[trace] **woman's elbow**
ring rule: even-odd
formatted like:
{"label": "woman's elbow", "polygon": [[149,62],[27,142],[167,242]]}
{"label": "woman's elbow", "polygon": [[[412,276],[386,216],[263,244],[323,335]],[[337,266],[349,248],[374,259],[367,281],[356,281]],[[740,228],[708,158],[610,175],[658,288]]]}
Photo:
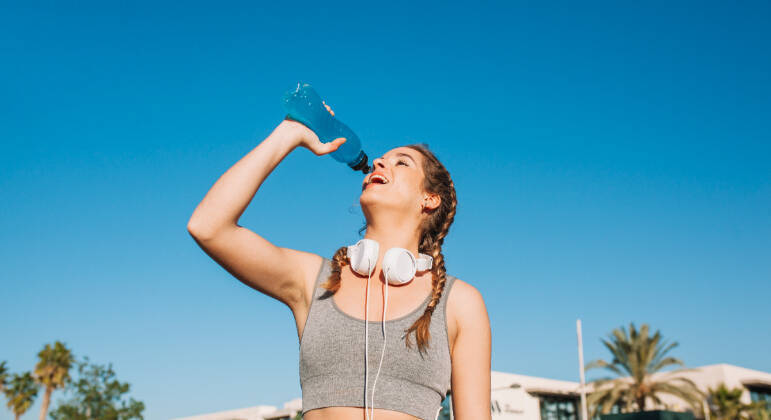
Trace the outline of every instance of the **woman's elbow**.
{"label": "woman's elbow", "polygon": [[187,231],[192,237],[198,241],[204,241],[210,239],[216,235],[216,230],[211,225],[206,223],[198,218],[194,217],[191,217],[187,224]]}

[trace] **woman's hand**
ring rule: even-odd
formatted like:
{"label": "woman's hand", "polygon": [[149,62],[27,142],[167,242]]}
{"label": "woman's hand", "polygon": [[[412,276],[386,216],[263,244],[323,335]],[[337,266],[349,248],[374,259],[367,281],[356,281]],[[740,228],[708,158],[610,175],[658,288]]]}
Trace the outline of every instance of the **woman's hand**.
{"label": "woman's hand", "polygon": [[[297,145],[308,149],[318,156],[324,155],[335,151],[347,140],[343,137],[337,138],[330,142],[326,143],[321,142],[315,132],[300,122],[287,115],[280,125],[286,125],[286,129],[291,131],[294,139],[298,142]],[[324,103],[325,106],[333,117],[334,113],[330,107]]]}

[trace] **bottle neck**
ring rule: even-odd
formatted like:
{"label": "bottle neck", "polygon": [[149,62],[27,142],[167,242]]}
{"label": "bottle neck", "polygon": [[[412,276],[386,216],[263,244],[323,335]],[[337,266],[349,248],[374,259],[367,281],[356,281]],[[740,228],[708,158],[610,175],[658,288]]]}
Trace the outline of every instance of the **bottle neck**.
{"label": "bottle neck", "polygon": [[370,171],[370,167],[368,165],[368,158],[362,149],[359,154],[353,161],[348,164],[355,171],[362,171],[365,175]]}

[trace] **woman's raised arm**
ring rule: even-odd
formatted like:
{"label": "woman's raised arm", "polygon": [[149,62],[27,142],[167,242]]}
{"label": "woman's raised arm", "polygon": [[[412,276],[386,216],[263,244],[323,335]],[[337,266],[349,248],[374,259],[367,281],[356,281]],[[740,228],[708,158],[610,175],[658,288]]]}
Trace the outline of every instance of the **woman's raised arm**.
{"label": "woman's raised arm", "polygon": [[188,222],[187,230],[204,251],[241,282],[288,305],[293,311],[306,305],[308,278],[315,278],[321,262],[321,257],[315,254],[276,246],[250,230],[238,225],[238,220],[265,179],[285,156],[298,146],[306,147],[319,156],[335,151],[345,140],[340,138],[328,143],[322,143],[314,132],[301,123],[287,118],[280,123],[267,138],[232,166],[219,178],[196,208]]}

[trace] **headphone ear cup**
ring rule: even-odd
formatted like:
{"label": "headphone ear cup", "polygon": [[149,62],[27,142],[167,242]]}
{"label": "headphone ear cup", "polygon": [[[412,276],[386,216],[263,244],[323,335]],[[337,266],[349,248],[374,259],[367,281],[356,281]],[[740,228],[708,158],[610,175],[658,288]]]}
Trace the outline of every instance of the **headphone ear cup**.
{"label": "headphone ear cup", "polygon": [[355,245],[347,247],[347,254],[351,264],[351,268],[357,273],[363,275],[370,275],[374,269],[376,264],[379,252],[379,242],[366,238],[359,240]]}
{"label": "headphone ear cup", "polygon": [[395,247],[389,249],[385,254],[383,258],[383,268],[387,281],[391,284],[399,285],[409,283],[414,277],[417,269],[415,257],[409,250],[402,248]]}

